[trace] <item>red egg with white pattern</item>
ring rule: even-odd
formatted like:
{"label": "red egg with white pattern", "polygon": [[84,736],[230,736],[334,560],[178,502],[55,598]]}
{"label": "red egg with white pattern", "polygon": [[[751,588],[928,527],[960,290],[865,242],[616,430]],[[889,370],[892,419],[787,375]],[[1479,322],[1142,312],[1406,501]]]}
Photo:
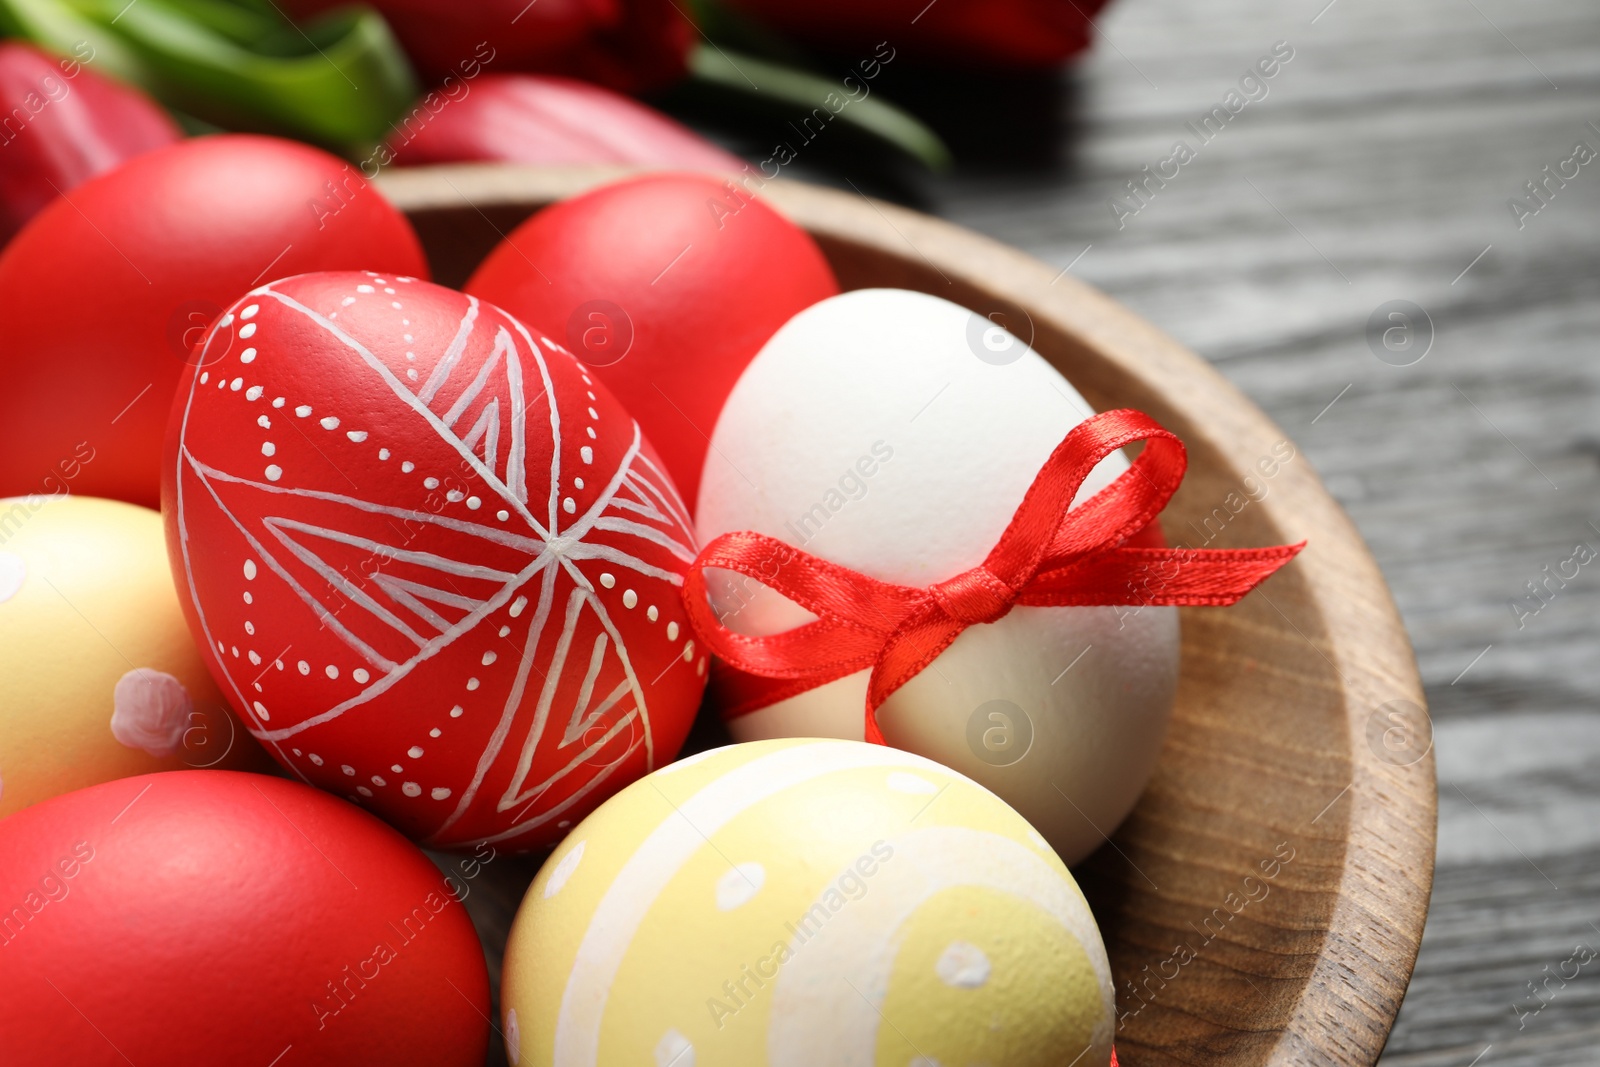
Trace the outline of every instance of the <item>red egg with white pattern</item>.
{"label": "red egg with white pattern", "polygon": [[535,847],[552,842],[612,792],[676,755],[705,686],[706,657],[692,639],[681,603],[682,574],[695,553],[687,509],[632,417],[567,351],[487,302],[412,278],[352,272],[303,275],[265,285],[235,303],[219,321],[174,407],[164,464],[163,497],[169,553],[192,628],[219,683],[258,739],[294,774],[372,810],[417,840],[439,847]]}

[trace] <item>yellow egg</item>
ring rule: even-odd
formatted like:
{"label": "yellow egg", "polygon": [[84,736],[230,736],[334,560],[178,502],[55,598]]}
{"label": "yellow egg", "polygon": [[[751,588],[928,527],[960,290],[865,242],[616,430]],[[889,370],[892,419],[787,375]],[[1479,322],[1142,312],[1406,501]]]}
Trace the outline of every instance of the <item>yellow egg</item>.
{"label": "yellow egg", "polygon": [[237,723],[211,679],[190,636],[174,588],[158,512],[101,498],[39,497],[0,499],[0,817],[58,794],[116,778],[185,767],[260,767],[265,755]]}
{"label": "yellow egg", "polygon": [[1108,963],[1093,917],[1065,865],[1022,817],[986,789],[941,765],[903,751],[851,741],[801,739],[742,743],[671,764],[626,788],[574,828],[536,877],[516,917],[504,963],[502,1025],[511,1064],[570,1067],[939,1067],[981,1063],[994,1067],[1106,1067],[1113,1037],[1113,995]]}

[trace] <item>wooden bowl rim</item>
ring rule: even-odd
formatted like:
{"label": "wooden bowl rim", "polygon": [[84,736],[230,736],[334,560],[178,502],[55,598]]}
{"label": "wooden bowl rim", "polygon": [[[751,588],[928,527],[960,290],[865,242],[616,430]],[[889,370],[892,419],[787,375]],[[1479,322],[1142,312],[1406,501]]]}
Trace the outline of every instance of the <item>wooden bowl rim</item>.
{"label": "wooden bowl rim", "polygon": [[[1382,1051],[1414,966],[1432,886],[1437,818],[1437,786],[1433,751],[1408,767],[1360,757],[1371,709],[1398,693],[1426,708],[1408,637],[1385,581],[1355,527],[1306,462],[1285,467],[1260,507],[1284,538],[1313,541],[1295,564],[1325,625],[1327,651],[1345,684],[1340,696],[1350,740],[1349,783],[1330,805],[1349,801],[1348,830],[1336,896],[1320,951],[1271,1052],[1270,1064],[1314,1062],[1373,1064]],[[1028,310],[1153,392],[1184,395],[1185,439],[1201,437],[1223,454],[1265,455],[1274,443],[1292,439],[1207,362],[1098,290],[1013,248],[945,221],[865,197],[781,179],[749,184],[761,197],[820,238],[903,259],[914,256],[965,286]],[[534,209],[638,171],[621,167],[548,168],[499,164],[465,164],[396,169],[375,182],[385,196],[407,214],[471,207],[493,226],[486,210]],[[1419,831],[1396,839],[1379,834],[1377,827],[1399,818]],[[1376,960],[1373,945],[1384,946],[1393,954]]]}

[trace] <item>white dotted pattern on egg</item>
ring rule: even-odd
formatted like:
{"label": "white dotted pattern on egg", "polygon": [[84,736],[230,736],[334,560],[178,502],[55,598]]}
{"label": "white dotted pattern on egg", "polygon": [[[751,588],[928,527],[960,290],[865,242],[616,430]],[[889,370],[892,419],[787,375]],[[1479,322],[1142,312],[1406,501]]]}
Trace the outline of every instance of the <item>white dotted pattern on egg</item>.
{"label": "white dotted pattern on egg", "polygon": [[[698,703],[700,684],[690,672],[667,670],[683,652],[644,624],[642,600],[673,604],[676,574],[694,554],[687,509],[646,451],[633,420],[610,418],[611,399],[585,395],[577,362],[538,346],[523,325],[469,296],[418,284],[403,307],[378,277],[316,275],[262,285],[239,304],[235,366],[199,372],[212,389],[190,388],[179,429],[184,570],[208,648],[212,642],[259,740],[306,779],[357,800],[418,840],[505,843],[508,826],[547,845],[616,787],[665,760]],[[352,710],[374,728],[370,746],[339,732],[318,729]],[[616,594],[598,602],[589,595],[601,560]],[[559,542],[571,565],[545,568],[536,564]],[[320,361],[328,375],[299,373]]]}

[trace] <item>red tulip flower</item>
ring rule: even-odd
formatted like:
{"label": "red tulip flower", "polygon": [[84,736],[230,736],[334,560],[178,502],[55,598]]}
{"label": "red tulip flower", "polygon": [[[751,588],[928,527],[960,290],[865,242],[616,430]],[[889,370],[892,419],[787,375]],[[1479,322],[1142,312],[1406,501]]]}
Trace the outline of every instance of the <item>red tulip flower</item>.
{"label": "red tulip flower", "polygon": [[[462,72],[462,65],[476,57],[497,72],[530,71],[559,74],[594,82],[625,92],[639,92],[668,86],[685,75],[687,56],[696,36],[680,0],[463,0],[365,0],[383,15],[423,77],[434,82]],[[348,4],[349,0],[287,0],[283,7],[296,19]],[[493,58],[484,61],[478,46],[486,45]]]}
{"label": "red tulip flower", "polygon": [[0,44],[0,244],[7,240],[53,198],[134,156],[182,139],[181,131],[161,108],[137,92],[93,73],[85,64],[92,52],[87,50],[77,59],[57,59],[28,45],[8,41]]}
{"label": "red tulip flower", "polygon": [[[588,83],[552,76],[487,74],[459,85],[459,95],[433,94],[416,113],[401,123],[387,145],[393,162],[400,165],[472,161],[499,161],[551,165],[576,164],[636,164],[730,173],[741,171],[743,162],[672,119],[628,97]],[[437,101],[437,111],[426,109],[430,101]]]}
{"label": "red tulip flower", "polygon": [[782,32],[835,52],[866,49],[882,40],[910,58],[975,67],[1043,68],[1058,64],[1089,45],[1092,18],[1108,0],[933,0],[761,0],[729,0],[730,4]]}

